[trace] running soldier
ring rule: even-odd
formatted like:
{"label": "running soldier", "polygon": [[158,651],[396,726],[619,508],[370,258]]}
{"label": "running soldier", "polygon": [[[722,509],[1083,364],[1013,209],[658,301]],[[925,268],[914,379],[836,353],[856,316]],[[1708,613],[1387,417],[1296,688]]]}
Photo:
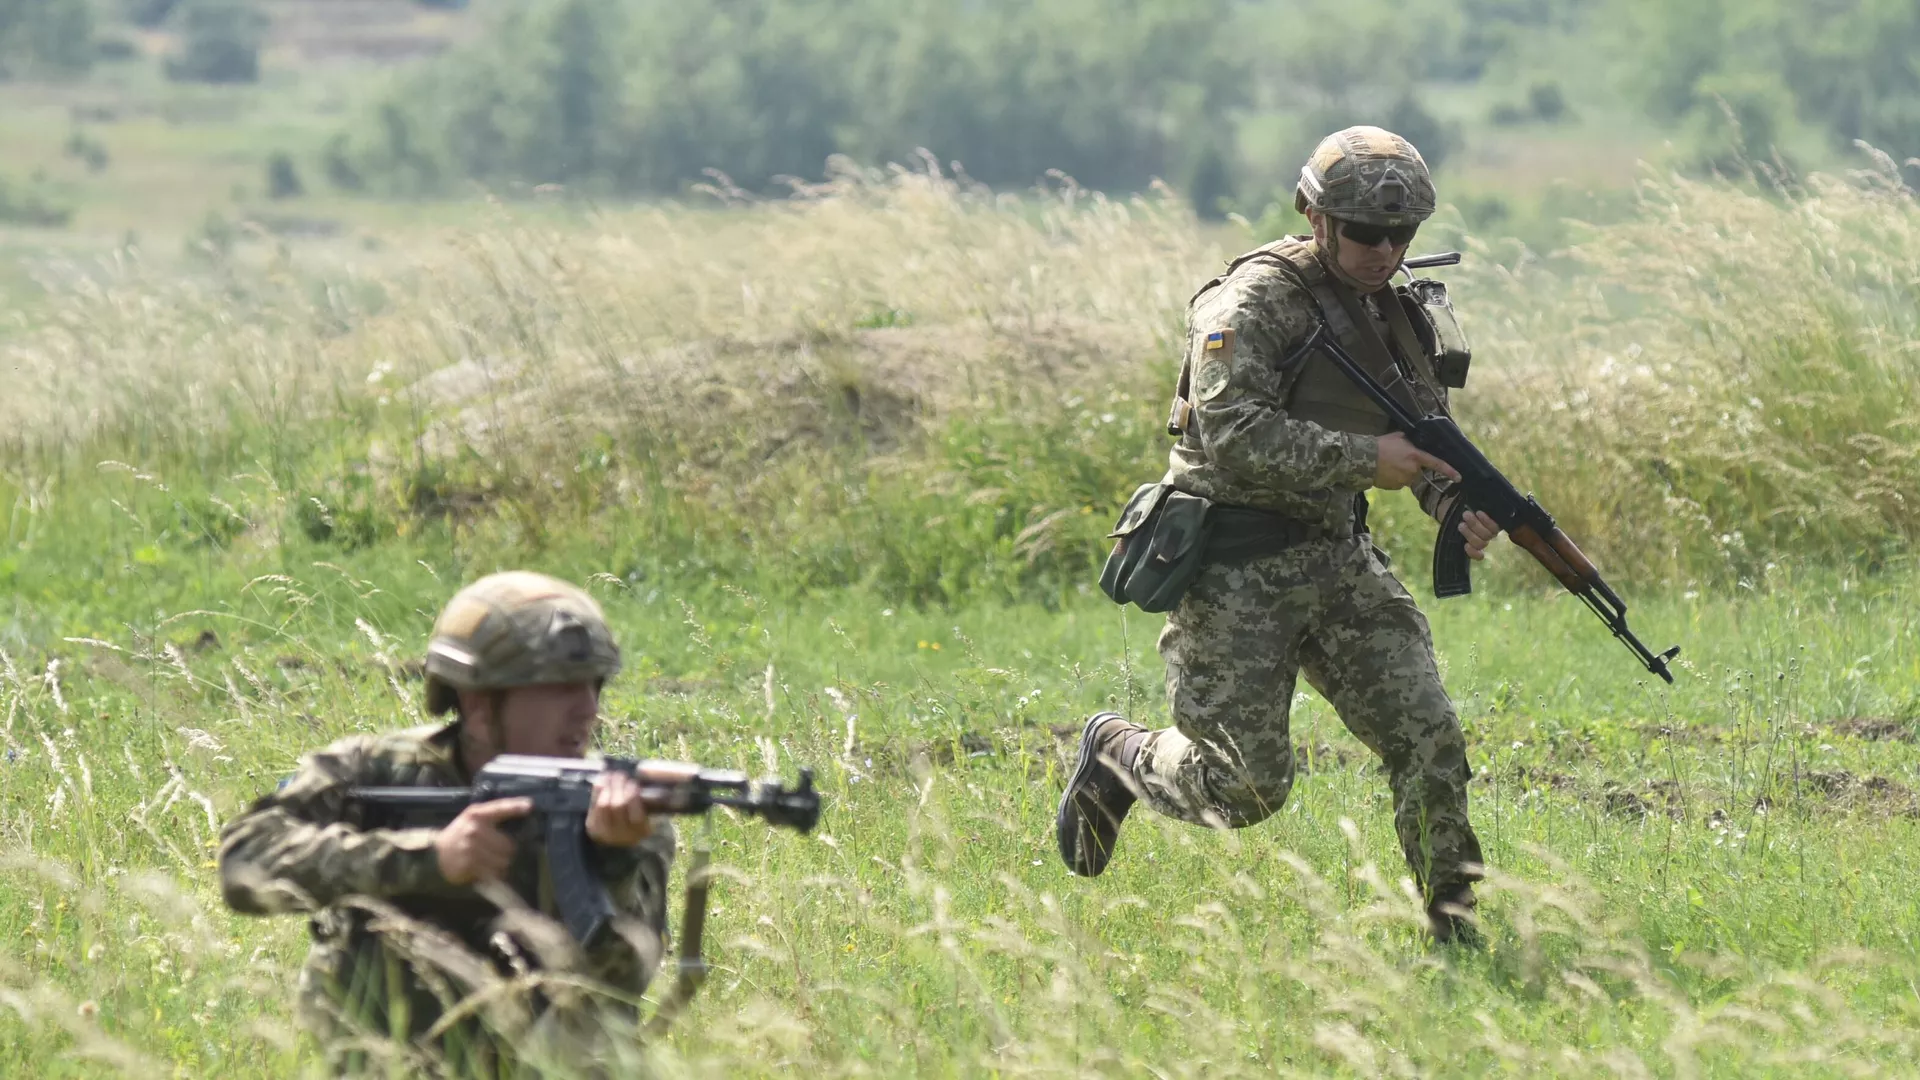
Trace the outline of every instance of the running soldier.
{"label": "running soldier", "polygon": [[[1366,489],[1411,489],[1426,513],[1444,520],[1458,473],[1389,430],[1387,416],[1324,357],[1296,351],[1322,321],[1424,413],[1447,409],[1435,328],[1414,297],[1389,286],[1419,226],[1435,209],[1435,190],[1423,159],[1406,139],[1374,127],[1354,127],[1323,139],[1301,174],[1295,201],[1313,229],[1240,256],[1190,302],[1189,347],[1166,486],[1213,501],[1216,528],[1251,533],[1253,557],[1210,559],[1172,610],[1160,641],[1174,726],[1153,732],[1111,712],[1089,718],[1057,817],[1059,852],[1076,875],[1099,875],[1112,856],[1121,823],[1137,798],[1162,814],[1193,823],[1242,829],[1280,810],[1296,776],[1288,713],[1300,672],[1388,770],[1398,838],[1424,894],[1436,940],[1472,939],[1473,883],[1481,877],[1482,850],[1468,817],[1469,768],[1461,725],[1441,681],[1427,622],[1365,530]],[[1459,527],[1477,560],[1500,531],[1489,516],[1469,512]]]}

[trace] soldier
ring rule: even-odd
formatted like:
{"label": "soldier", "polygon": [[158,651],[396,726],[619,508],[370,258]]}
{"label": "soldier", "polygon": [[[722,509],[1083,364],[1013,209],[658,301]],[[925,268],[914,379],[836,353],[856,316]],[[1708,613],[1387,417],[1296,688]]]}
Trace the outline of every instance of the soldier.
{"label": "soldier", "polygon": [[[1482,854],[1468,817],[1469,770],[1461,726],[1438,674],[1428,624],[1365,531],[1366,489],[1412,488],[1425,512],[1444,520],[1458,473],[1389,430],[1385,414],[1322,355],[1296,357],[1296,348],[1324,320],[1353,354],[1424,413],[1446,409],[1446,392],[1434,369],[1436,329],[1413,299],[1389,287],[1421,222],[1435,210],[1435,191],[1423,159],[1406,139],[1374,127],[1354,127],[1323,139],[1301,174],[1295,202],[1311,223],[1312,236],[1288,237],[1237,258],[1189,304],[1189,353],[1176,415],[1183,423],[1164,484],[1215,502],[1209,560],[1172,611],[1160,640],[1174,726],[1153,732],[1111,712],[1089,718],[1057,817],[1059,851],[1073,873],[1093,877],[1108,865],[1122,821],[1137,797],[1162,814],[1198,824],[1241,828],[1263,821],[1286,802],[1296,770],[1287,719],[1299,671],[1388,769],[1399,841],[1424,894],[1435,939],[1467,938]],[[1500,531],[1491,518],[1471,511],[1459,527],[1475,560]]]}
{"label": "soldier", "polygon": [[[312,946],[299,981],[299,1012],[341,1069],[359,1068],[350,1040],[403,1034],[463,1075],[512,1069],[507,1033],[482,1021],[479,1009],[425,1038],[453,1004],[499,977],[546,970],[567,945],[502,912],[523,905],[551,916],[555,910],[527,799],[507,799],[471,805],[445,828],[413,828],[347,798],[350,786],[463,787],[491,758],[503,753],[583,757],[591,746],[603,683],[620,669],[620,655],[597,604],[584,591],[544,575],[516,571],[485,577],[456,594],[437,620],[426,657],[426,704],[430,714],[454,714],[451,723],[373,736],[351,736],[303,759],[295,776],[226,827],[218,861],[225,900],[242,913],[309,912]],[[623,921],[580,959],[581,974],[637,1001],[665,949],[667,880],[675,843],[670,824],[649,818],[633,777],[612,771],[600,779],[586,824],[595,867]],[[543,985],[529,1000],[545,1027],[572,1025],[606,1007]],[[424,933],[398,928],[410,920]]]}

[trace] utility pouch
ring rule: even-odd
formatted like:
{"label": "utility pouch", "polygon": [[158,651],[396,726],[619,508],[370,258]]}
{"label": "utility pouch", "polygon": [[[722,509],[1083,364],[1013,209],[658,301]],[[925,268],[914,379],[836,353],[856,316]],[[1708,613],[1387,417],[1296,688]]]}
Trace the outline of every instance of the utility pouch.
{"label": "utility pouch", "polygon": [[1172,610],[1205,563],[1212,501],[1179,491],[1163,483],[1141,485],[1128,502],[1110,537],[1116,541],[1100,577],[1100,589],[1118,604],[1134,604],[1150,614]]}
{"label": "utility pouch", "polygon": [[1437,280],[1422,278],[1408,283],[1403,291],[1419,308],[1433,332],[1433,340],[1429,344],[1436,376],[1444,386],[1456,389],[1464,387],[1471,359],[1471,349],[1448,296],[1445,284]]}

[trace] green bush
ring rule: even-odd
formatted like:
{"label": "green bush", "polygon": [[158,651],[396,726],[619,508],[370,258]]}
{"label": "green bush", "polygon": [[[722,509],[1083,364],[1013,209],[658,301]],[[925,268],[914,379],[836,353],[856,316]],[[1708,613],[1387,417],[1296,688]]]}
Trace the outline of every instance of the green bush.
{"label": "green bush", "polygon": [[44,182],[37,179],[24,185],[0,175],[0,222],[39,227],[63,227],[69,223],[74,213],[73,208],[48,193]]}
{"label": "green bush", "polygon": [[1780,0],[1738,5],[1721,0],[1675,5],[1663,0],[1622,0],[1623,23],[1631,27],[1635,88],[1660,116],[1687,118],[1705,144],[1702,158],[1716,166],[1732,142],[1750,156],[1765,159],[1788,122],[1796,120],[1813,126],[1841,149],[1861,139],[1902,158],[1920,154],[1920,72],[1911,61],[1920,48],[1920,8],[1902,3],[1846,2],[1816,5]]}
{"label": "green bush", "polygon": [[245,83],[259,80],[259,53],[267,25],[265,17],[250,0],[185,0],[172,14],[170,22],[178,27],[183,41],[180,51],[166,62],[167,77],[179,81],[215,83]]}
{"label": "green bush", "polygon": [[266,187],[269,198],[276,199],[294,198],[305,194],[305,187],[292,156],[283,151],[277,151],[269,157],[266,168]]}
{"label": "green bush", "polygon": [[96,59],[96,22],[91,0],[0,0],[0,78],[12,73],[71,75],[84,73]]}
{"label": "green bush", "polygon": [[148,29],[156,28],[163,25],[180,4],[180,0],[123,0],[123,7],[128,19],[136,25]]}

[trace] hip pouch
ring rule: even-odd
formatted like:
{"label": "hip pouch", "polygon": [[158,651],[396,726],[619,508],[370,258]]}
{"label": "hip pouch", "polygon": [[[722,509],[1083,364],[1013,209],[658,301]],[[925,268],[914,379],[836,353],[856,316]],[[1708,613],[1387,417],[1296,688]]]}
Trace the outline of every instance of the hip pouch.
{"label": "hip pouch", "polygon": [[1173,609],[1206,562],[1212,501],[1185,493],[1160,482],[1140,486],[1129,500],[1110,537],[1116,541],[1099,580],[1102,591],[1117,604],[1133,604],[1150,614]]}

